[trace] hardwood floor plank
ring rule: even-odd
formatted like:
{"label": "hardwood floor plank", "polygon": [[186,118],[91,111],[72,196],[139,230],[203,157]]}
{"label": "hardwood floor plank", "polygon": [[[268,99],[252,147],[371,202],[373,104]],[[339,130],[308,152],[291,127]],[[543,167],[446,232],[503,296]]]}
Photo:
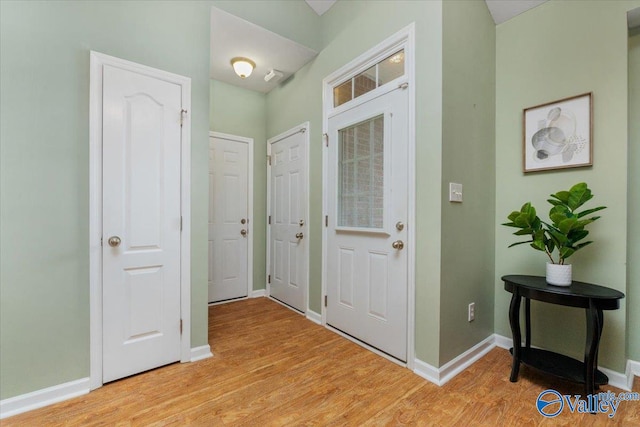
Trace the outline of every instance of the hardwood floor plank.
{"label": "hardwood floor plank", "polygon": [[[215,357],[193,363],[173,364],[111,383],[87,395],[2,420],[2,426],[269,426],[372,426],[395,425],[420,426],[537,426],[541,425],[594,426],[607,425],[640,426],[640,402],[622,402],[614,419],[608,419],[606,415],[575,414],[565,411],[553,420],[544,419],[536,410],[535,403],[539,392],[551,388],[565,394],[581,394],[582,386],[555,380],[523,365],[518,383],[509,383],[511,356],[504,349],[495,349],[442,387],[438,387],[396,364],[376,355],[266,298],[255,298],[209,307],[209,341]],[[640,392],[640,381],[636,378],[633,389]],[[621,391],[606,385],[603,390]]]}

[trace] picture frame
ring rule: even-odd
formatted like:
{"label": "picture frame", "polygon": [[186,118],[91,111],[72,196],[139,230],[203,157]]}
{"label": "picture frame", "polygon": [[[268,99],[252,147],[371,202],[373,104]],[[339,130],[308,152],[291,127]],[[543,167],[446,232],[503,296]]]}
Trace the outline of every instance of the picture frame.
{"label": "picture frame", "polygon": [[590,92],[523,109],[523,173],[560,169],[593,166],[593,93]]}

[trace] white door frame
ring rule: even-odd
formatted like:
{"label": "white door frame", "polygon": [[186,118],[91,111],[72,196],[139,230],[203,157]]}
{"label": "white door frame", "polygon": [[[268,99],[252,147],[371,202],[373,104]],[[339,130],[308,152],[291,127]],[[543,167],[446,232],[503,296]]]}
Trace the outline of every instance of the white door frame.
{"label": "white door frame", "polygon": [[[251,298],[253,290],[253,233],[255,220],[253,208],[254,186],[253,180],[254,178],[254,139],[220,132],[210,131],[209,137],[217,138],[248,144],[248,178],[247,211],[249,216],[249,220],[247,224],[247,229],[248,233],[247,238],[248,249],[247,256],[247,266],[248,270],[247,283],[248,281],[247,297],[242,299]],[[220,303],[216,302],[208,305],[215,305]],[[223,301],[223,303],[228,301]]]}
{"label": "white door frame", "polygon": [[[413,371],[415,359],[415,233],[416,227],[415,172],[415,150],[416,146],[415,129],[415,23],[407,26],[323,79],[323,134],[327,139],[329,118],[335,115],[362,104],[391,90],[395,90],[398,86],[390,84],[382,86],[338,107],[333,107],[333,87],[345,79],[359,74],[403,47],[405,51],[405,75],[398,79],[398,85],[408,84],[408,150],[408,182],[407,249],[408,253],[407,325],[407,367]],[[327,195],[328,153],[326,141],[323,145],[323,206],[322,261],[322,291],[323,301],[327,294],[327,228],[324,222],[325,216],[329,215]],[[322,324],[329,329],[326,320],[326,308],[322,300],[321,307]],[[386,358],[398,363],[395,359],[365,344],[364,346]],[[345,334],[341,334],[349,339],[355,340]],[[360,345],[364,344],[356,340]]]}
{"label": "white door frame", "polygon": [[[303,142],[306,147],[306,161],[304,175],[306,183],[306,210],[304,221],[307,226],[307,236],[304,237],[308,240],[304,255],[306,259],[307,263],[306,279],[304,288],[305,316],[310,316],[309,301],[309,266],[310,238],[310,225],[309,221],[310,213],[310,197],[309,192],[310,184],[309,180],[310,158],[310,123],[307,121],[267,140],[267,161],[271,162],[271,150],[272,144],[282,140],[297,133],[303,133],[305,137]],[[271,228],[267,219],[267,228],[266,239],[267,243],[266,258],[266,276],[268,279],[271,269],[270,259],[271,252],[270,248]],[[271,216],[271,169],[268,165],[267,170],[267,215]],[[270,297],[270,284],[267,278],[266,289],[266,295]],[[282,304],[280,301],[270,298],[274,301]],[[288,308],[292,308],[291,307],[284,305]]]}
{"label": "white door frame", "polygon": [[181,86],[182,104],[184,111],[181,132],[181,211],[182,222],[180,269],[180,302],[182,323],[181,346],[181,362],[191,361],[191,329],[190,234],[190,191],[191,157],[190,137],[191,79],[181,76],[96,52],[90,51],[90,171],[89,180],[90,202],[89,239],[90,275],[90,390],[102,387],[103,346],[102,341],[103,328],[102,315],[102,239],[103,224],[102,211],[103,207],[102,154],[102,102],[103,66],[108,65],[166,81]]}

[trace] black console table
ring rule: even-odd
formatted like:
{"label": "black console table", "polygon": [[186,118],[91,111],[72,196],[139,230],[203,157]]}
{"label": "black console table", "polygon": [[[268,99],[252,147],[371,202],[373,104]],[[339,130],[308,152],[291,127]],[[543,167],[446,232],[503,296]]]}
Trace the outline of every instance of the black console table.
{"label": "black console table", "polygon": [[[501,277],[505,284],[505,290],[512,294],[509,312],[509,317],[513,338],[513,357],[510,381],[516,383],[521,362],[547,373],[585,385],[585,395],[594,394],[597,385],[608,384],[608,377],[597,369],[598,348],[603,326],[603,310],[614,310],[619,308],[619,300],[625,297],[623,293],[606,287],[586,283],[573,281],[570,286],[562,287],[547,284],[544,277],[521,275],[508,275]],[[584,362],[553,352],[531,347],[530,300],[536,300],[559,305],[582,308],[586,310],[587,333]],[[525,298],[525,346],[522,348],[519,313],[522,298]]]}

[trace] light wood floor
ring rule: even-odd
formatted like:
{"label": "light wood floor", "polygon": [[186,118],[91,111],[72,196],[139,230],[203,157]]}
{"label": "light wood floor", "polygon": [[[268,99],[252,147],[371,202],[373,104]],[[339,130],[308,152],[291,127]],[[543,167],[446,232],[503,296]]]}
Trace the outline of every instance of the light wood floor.
{"label": "light wood floor", "polygon": [[[586,426],[607,425],[640,426],[640,402],[622,402],[612,421],[604,415],[572,414],[566,409],[557,418],[546,420],[535,409],[536,398],[541,391],[551,387],[562,393],[581,394],[581,387],[551,379],[523,366],[518,383],[509,383],[510,355],[506,350],[496,349],[442,387],[438,387],[407,370],[364,349],[266,298],[259,298],[209,307],[209,340],[215,357],[194,363],[175,364],[111,383],[87,395],[0,421],[1,426],[100,425],[118,426],[141,425],[204,425],[287,426],[291,425],[342,426],[379,425],[490,426],[528,426],[547,425]],[[640,392],[640,381],[636,378],[634,390]],[[603,390],[621,391],[606,385]]]}

